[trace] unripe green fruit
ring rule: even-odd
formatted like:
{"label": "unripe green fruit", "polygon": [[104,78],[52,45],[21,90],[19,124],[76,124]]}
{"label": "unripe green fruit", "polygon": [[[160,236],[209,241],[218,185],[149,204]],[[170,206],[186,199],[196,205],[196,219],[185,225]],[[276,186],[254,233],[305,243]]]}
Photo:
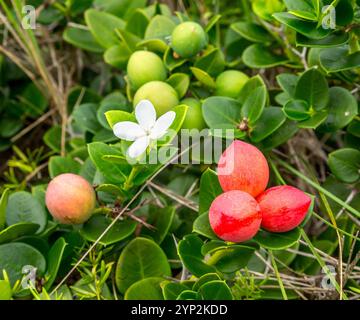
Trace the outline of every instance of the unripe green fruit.
{"label": "unripe green fruit", "polygon": [[145,84],[139,88],[134,97],[133,103],[134,107],[142,100],[146,99],[150,101],[154,106],[156,110],[157,116],[159,116],[165,113],[170,110],[175,106],[179,104],[178,96],[176,91],[168,84],[164,82],[158,81],[152,81]]}
{"label": "unripe green fruit", "polygon": [[183,129],[196,129],[201,130],[206,127],[206,124],[203,117],[202,112],[202,106],[200,101],[194,98],[186,98],[181,101],[181,104],[185,104],[189,107],[187,111],[185,119],[182,126]]}
{"label": "unripe green fruit", "polygon": [[52,216],[62,224],[79,224],[83,223],[90,218],[94,210],[96,202],[96,196],[93,188],[87,180],[77,174],[65,173],[67,174],[62,174],[54,178],[47,187],[45,199],[47,207]]}
{"label": "unripe green fruit", "polygon": [[220,96],[225,96],[230,97],[234,99],[238,97],[241,90],[245,84],[249,79],[247,75],[242,72],[235,70],[228,70],[223,72],[217,77],[216,82],[216,90],[215,95]]}
{"label": "unripe green fruit", "polygon": [[164,64],[160,57],[154,53],[149,51],[136,51],[130,56],[127,66],[127,72],[130,82],[131,86],[136,90],[144,84],[148,82],[157,80],[160,81],[164,81],[167,76],[167,72]]}
{"label": "unripe green fruit", "polygon": [[194,56],[207,46],[207,35],[202,27],[198,23],[192,22],[183,22],[176,27],[173,31],[171,38],[171,46],[174,51],[180,56],[184,58],[189,58]]}

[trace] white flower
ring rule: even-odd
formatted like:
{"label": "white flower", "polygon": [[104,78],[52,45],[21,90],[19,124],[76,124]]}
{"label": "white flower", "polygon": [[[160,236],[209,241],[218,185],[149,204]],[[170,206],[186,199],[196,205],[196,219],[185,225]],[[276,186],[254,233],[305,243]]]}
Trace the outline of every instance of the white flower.
{"label": "white flower", "polygon": [[152,103],[148,100],[142,100],[135,106],[135,116],[138,123],[126,121],[116,123],[113,127],[113,133],[119,138],[128,141],[134,141],[128,149],[126,154],[131,158],[136,158],[145,152],[150,143],[164,136],[174,120],[176,115],[175,111],[170,111],[162,115],[156,121],[156,112]]}

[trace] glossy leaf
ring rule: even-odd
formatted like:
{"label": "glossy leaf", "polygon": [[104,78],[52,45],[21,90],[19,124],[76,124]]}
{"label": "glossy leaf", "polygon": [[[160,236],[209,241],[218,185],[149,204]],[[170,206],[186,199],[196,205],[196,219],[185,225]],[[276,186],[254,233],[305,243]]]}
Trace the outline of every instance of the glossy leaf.
{"label": "glossy leaf", "polygon": [[320,110],[326,107],[329,101],[329,93],[328,84],[325,78],[319,70],[312,68],[302,74],[299,79],[296,86],[295,93],[295,98],[297,99],[306,101],[310,107],[316,110]]}
{"label": "glossy leaf", "polygon": [[[118,220],[101,239],[99,243],[105,246],[108,246],[120,241],[128,237],[135,232],[136,227],[137,223],[135,221],[128,219],[124,220]],[[82,229],[80,230],[80,234],[87,240],[91,242],[95,242],[106,229],[107,229],[113,220],[108,217],[102,214],[98,214],[93,216],[84,224]]]}
{"label": "glossy leaf", "polygon": [[185,236],[183,240],[179,241],[178,248],[179,255],[183,263],[188,270],[193,274],[198,277],[199,277],[207,273],[215,272],[216,269],[212,266],[209,265],[204,262],[204,258],[201,253],[201,247],[203,243],[198,236],[191,234]]}
{"label": "glossy leaf", "polygon": [[40,203],[33,195],[28,192],[21,191],[13,193],[9,197],[8,202],[6,210],[6,221],[8,226],[23,222],[28,222],[36,224],[39,226],[37,233],[41,233],[46,226],[47,222],[47,216],[44,207]]}
{"label": "glossy leaf", "polygon": [[161,248],[154,242],[145,238],[138,237],[132,240],[124,249],[121,254],[117,264],[115,277],[117,286],[120,292],[124,293],[131,285],[140,280],[152,277],[166,277],[171,275],[171,272],[169,264],[165,255]]}
{"label": "glossy leaf", "polygon": [[276,233],[268,232],[264,230],[260,230],[254,238],[255,241],[261,246],[267,249],[275,250],[279,250],[288,248],[295,244],[295,243],[299,241],[301,235],[299,227],[288,232],[282,233]]}
{"label": "glossy leaf", "polygon": [[285,57],[276,55],[271,52],[270,49],[259,44],[255,44],[248,47],[243,53],[242,58],[244,62],[248,67],[255,68],[269,68],[277,66],[286,64],[289,60]]}
{"label": "glossy leaf", "polygon": [[329,154],[328,164],[333,174],[341,181],[348,183],[355,183],[360,177],[360,151],[355,149],[348,148],[344,148],[335,151]]}
{"label": "glossy leaf", "polygon": [[38,277],[44,274],[46,269],[46,263],[45,259],[41,253],[37,250],[27,244],[23,243],[11,242],[13,243],[4,244],[0,245],[0,270],[5,270],[9,277],[10,281],[13,286],[17,280],[21,280],[24,275],[23,271],[23,267],[27,266],[31,266],[36,268],[36,273]]}

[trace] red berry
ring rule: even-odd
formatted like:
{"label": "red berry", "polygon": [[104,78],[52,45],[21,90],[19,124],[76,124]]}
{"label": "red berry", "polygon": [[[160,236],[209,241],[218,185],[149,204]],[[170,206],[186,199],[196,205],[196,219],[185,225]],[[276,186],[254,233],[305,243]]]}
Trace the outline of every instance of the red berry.
{"label": "red berry", "polygon": [[96,202],[96,198],[94,190],[90,183],[82,177],[78,175],[69,173],[65,174],[62,174],[54,178],[48,185],[46,193],[46,206],[53,217],[60,222],[64,224],[80,224],[89,219],[93,212]]}
{"label": "red berry", "polygon": [[217,197],[212,203],[209,212],[209,218],[210,224],[213,230],[218,237],[226,241],[237,242],[242,242],[251,239],[259,230],[261,222],[261,218],[260,207],[254,198],[250,195],[242,191],[235,190],[226,192]]}
{"label": "red berry", "polygon": [[220,184],[224,191],[236,190],[240,190],[248,193],[255,197],[257,196],[265,190],[269,179],[269,169],[267,161],[261,151],[252,145],[236,139],[224,152],[220,158],[217,171]]}
{"label": "red berry", "polygon": [[311,202],[311,198],[302,191],[292,186],[279,186],[268,189],[256,198],[261,208],[262,220],[261,226],[265,229],[272,232],[287,232],[297,227],[304,219],[309,209]]}

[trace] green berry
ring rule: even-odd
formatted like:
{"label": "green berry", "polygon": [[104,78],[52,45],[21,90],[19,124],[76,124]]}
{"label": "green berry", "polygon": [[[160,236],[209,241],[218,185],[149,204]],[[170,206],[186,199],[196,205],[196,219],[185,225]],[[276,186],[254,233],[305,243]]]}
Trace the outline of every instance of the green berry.
{"label": "green berry", "polygon": [[241,90],[245,84],[249,79],[247,75],[242,72],[235,70],[228,70],[223,72],[217,77],[216,82],[216,90],[215,94],[218,96],[225,96],[230,97],[234,99],[238,97]]}
{"label": "green berry", "polygon": [[158,116],[163,114],[170,110],[175,106],[179,104],[178,96],[176,91],[168,84],[164,82],[158,81],[152,81],[145,84],[138,89],[134,97],[133,103],[134,107],[142,100],[146,99],[151,101],[155,108]]}
{"label": "green berry", "polygon": [[202,27],[198,23],[192,22],[185,22],[178,25],[173,31],[171,39],[171,46],[174,51],[180,56],[184,58],[189,58],[194,56],[207,46],[207,35]]}
{"label": "green berry", "polygon": [[201,130],[205,128],[206,126],[202,113],[202,106],[200,101],[194,98],[186,98],[181,101],[181,104],[185,104],[189,107],[184,121],[182,127],[184,129],[196,129]]}
{"label": "green berry", "polygon": [[131,86],[136,90],[144,84],[148,82],[157,80],[160,81],[164,81],[167,76],[167,72],[164,64],[160,57],[154,53],[149,51],[135,51],[129,59],[127,67],[127,72],[130,82]]}

